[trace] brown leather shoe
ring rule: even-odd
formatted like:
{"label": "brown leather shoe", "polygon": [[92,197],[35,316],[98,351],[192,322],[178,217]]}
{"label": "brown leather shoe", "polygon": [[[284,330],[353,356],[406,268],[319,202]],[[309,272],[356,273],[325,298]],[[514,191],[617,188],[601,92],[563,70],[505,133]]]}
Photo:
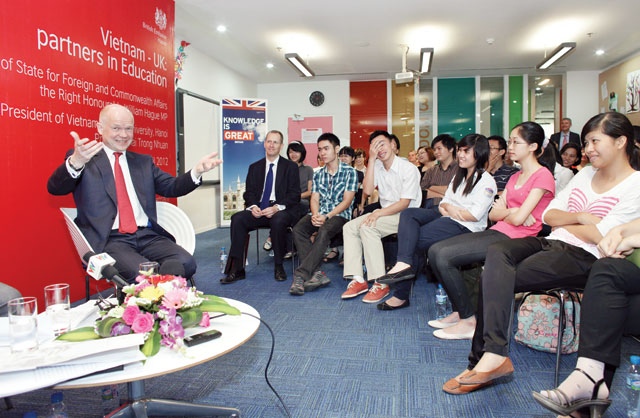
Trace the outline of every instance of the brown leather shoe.
{"label": "brown leather shoe", "polygon": [[507,357],[500,366],[488,372],[476,372],[472,371],[468,374],[461,377],[457,380],[463,385],[476,385],[486,383],[492,380],[502,377],[506,376],[511,375],[514,371],[513,365],[510,359]]}
{"label": "brown leather shoe", "polygon": [[[463,385],[458,382],[456,378],[452,378],[444,384],[442,389],[447,393],[451,394],[456,395],[466,394],[490,385],[494,381],[490,381],[482,384],[474,385]],[[460,377],[468,375],[472,371],[468,370]]]}

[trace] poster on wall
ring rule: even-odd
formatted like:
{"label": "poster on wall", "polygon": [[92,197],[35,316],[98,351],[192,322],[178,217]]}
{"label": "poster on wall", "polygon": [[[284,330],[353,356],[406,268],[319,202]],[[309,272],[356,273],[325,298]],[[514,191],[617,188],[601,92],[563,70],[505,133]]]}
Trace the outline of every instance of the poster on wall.
{"label": "poster on wall", "polygon": [[[294,118],[288,117],[288,130],[287,135],[289,143],[293,141],[299,141],[303,143],[307,152],[304,163],[312,167],[318,167],[317,156],[318,156],[317,145],[317,139],[322,133],[333,132],[333,116],[314,116],[312,117]],[[348,139],[346,138],[339,138],[342,146],[347,145]]]}
{"label": "poster on wall", "polygon": [[[2,218],[6,220],[3,233],[11,239],[11,245],[5,247],[4,258],[13,262],[6,263],[3,282],[15,286],[25,295],[41,296],[43,285],[59,282],[70,283],[72,302],[84,296],[84,278],[78,257],[58,208],[76,206],[71,196],[52,196],[47,193],[47,180],[56,167],[63,163],[66,152],[74,146],[70,131],[75,131],[83,138],[100,139],[96,129],[99,112],[107,103],[119,103],[130,109],[135,118],[133,151],[152,155],[157,166],[175,175],[174,69],[173,64],[174,30],[174,0],[89,2],[82,0],[24,0],[3,5],[3,23],[0,27],[0,136],[5,157],[1,170],[0,188],[11,203],[2,206]],[[31,257],[35,245],[43,257]]]}
{"label": "poster on wall", "polygon": [[267,100],[246,98],[221,99],[222,157],[224,161],[222,167],[221,190],[222,197],[221,202],[222,226],[229,226],[231,216],[238,211],[244,210],[244,203],[245,181],[249,165],[265,156],[264,143],[267,132]]}
{"label": "poster on wall", "polygon": [[626,107],[627,113],[637,112],[640,111],[640,70],[636,70],[638,71],[631,72],[627,74],[626,93]]}

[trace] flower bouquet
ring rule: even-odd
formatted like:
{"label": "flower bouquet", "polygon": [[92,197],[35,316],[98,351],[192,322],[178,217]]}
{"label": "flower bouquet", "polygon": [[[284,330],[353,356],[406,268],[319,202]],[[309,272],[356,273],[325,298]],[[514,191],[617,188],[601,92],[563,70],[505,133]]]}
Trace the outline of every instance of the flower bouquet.
{"label": "flower bouquet", "polygon": [[184,353],[185,347],[183,340],[185,328],[198,326],[209,327],[209,312],[218,312],[231,315],[240,315],[240,311],[221,298],[213,295],[205,295],[194,287],[188,287],[186,278],[170,275],[159,275],[141,272],[133,284],[126,286],[122,289],[126,296],[122,305],[115,304],[105,301],[101,306],[100,316],[93,327],[80,328],[61,335],[56,339],[68,341],[81,341],[137,333],[145,333],[145,342],[140,350],[148,357],[155,355],[162,346]]}

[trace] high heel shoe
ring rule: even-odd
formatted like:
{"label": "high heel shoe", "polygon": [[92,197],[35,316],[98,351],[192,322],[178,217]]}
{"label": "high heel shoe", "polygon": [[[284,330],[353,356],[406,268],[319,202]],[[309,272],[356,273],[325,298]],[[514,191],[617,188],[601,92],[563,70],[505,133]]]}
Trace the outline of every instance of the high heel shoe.
{"label": "high heel shoe", "polygon": [[583,408],[589,408],[591,418],[600,418],[612,402],[608,399],[598,399],[597,396],[600,388],[604,383],[604,379],[601,379],[597,382],[583,370],[576,368],[575,370],[584,374],[594,385],[591,399],[582,399],[570,401],[564,392],[557,388],[550,391],[554,393],[560,402],[554,400],[537,392],[532,393],[534,398],[540,405],[553,412],[560,415],[569,415]]}

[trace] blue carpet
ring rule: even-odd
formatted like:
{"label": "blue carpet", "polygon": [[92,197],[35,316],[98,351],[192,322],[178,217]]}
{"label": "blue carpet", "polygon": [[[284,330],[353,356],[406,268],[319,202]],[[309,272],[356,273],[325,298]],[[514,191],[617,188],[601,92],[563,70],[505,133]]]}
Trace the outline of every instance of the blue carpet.
{"label": "blue carpet", "polygon": [[[464,370],[471,341],[446,341],[435,338],[426,322],[435,316],[435,286],[422,279],[417,281],[409,308],[393,312],[381,312],[373,305],[362,303],[360,297],[343,302],[339,296],[347,287],[336,262],[322,266],[333,282],[327,287],[297,298],[288,294],[290,282],[276,282],[273,278],[273,259],[260,249],[260,264],[256,264],[255,232],[251,236],[246,279],[229,285],[222,285],[218,256],[221,246],[229,246],[228,229],[219,229],[197,235],[196,257],[198,261],[197,287],[205,292],[240,300],[254,306],[276,334],[276,349],[269,373],[270,379],[295,418],[499,417],[553,417],[532,399],[530,391],[552,388],[556,355],[539,352],[514,343],[510,355],[516,370],[513,376],[483,390],[463,396],[448,395],[441,390],[443,383]],[[149,397],[178,399],[239,408],[244,417],[284,418],[284,411],[264,381],[264,369],[272,340],[266,328],[262,325],[255,337],[234,351],[203,365],[147,381],[146,392]],[[100,389],[66,390],[63,395],[71,417],[98,417],[101,410]],[[614,382],[611,397],[614,403],[605,416],[622,417],[626,408],[624,380],[630,354],[640,354],[640,345],[630,339],[625,339],[623,350],[624,363]],[[25,411],[34,410],[44,417],[52,390],[40,390],[11,398],[16,408],[11,411],[0,410],[0,416],[21,417]],[[561,380],[574,368],[576,354],[562,356]],[[291,279],[291,264],[287,261],[284,266]],[[126,392],[126,385],[120,385],[121,392]],[[261,241],[267,233],[261,230]]]}

